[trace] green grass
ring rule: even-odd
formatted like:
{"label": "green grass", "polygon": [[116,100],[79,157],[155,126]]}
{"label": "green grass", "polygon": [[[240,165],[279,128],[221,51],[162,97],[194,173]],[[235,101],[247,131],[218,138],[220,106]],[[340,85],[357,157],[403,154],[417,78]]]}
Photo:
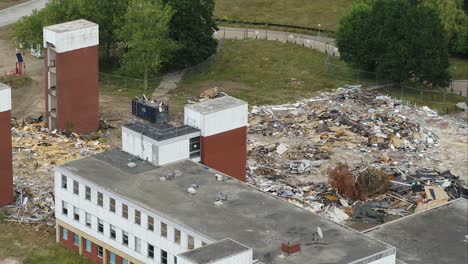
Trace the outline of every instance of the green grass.
{"label": "green grass", "polygon": [[[199,95],[202,90],[216,86],[231,95],[247,101],[252,105],[284,103],[313,96],[319,91],[324,91],[336,88],[348,82],[329,77],[324,74],[324,63],[326,55],[310,49],[293,44],[269,41],[253,40],[243,40],[241,41],[226,41],[223,48],[221,59],[210,73],[182,83],[175,90],[171,91],[171,108],[181,108],[188,97]],[[292,77],[304,83],[299,85],[293,85],[288,83]],[[333,62],[340,64],[339,60]]]}
{"label": "green grass", "polygon": [[222,19],[247,21],[252,22],[266,22],[311,27],[318,27],[318,24],[322,24],[320,28],[330,30],[336,30],[341,17],[347,13],[351,6],[353,0],[215,0],[215,17]]}
{"label": "green grass", "polygon": [[18,88],[31,84],[32,80],[29,76],[14,76],[10,77],[0,77],[0,82],[6,84],[11,87],[14,88]]}
{"label": "green grass", "polygon": [[468,59],[459,58],[455,57],[451,57],[450,60],[450,67],[449,69],[453,79],[468,79]]}
{"label": "green grass", "polygon": [[0,261],[7,258],[15,259],[25,264],[91,264],[92,262],[78,255],[78,253],[63,247],[55,243],[55,234],[54,229],[45,229],[35,230],[34,226],[10,224],[0,221]]}

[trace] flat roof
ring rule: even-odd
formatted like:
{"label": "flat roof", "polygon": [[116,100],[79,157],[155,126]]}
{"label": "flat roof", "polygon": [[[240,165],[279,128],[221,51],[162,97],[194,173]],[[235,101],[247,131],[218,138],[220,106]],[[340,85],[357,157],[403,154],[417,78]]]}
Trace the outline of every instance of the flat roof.
{"label": "flat roof", "polygon": [[202,114],[208,114],[232,108],[243,105],[247,105],[247,102],[241,100],[227,95],[216,98],[207,100],[199,103],[186,105],[185,108],[193,110]]}
{"label": "flat roof", "polygon": [[11,87],[5,84],[0,82],[0,90],[10,90],[11,88]]}
{"label": "flat roof", "polygon": [[134,131],[140,133],[157,141],[161,141],[173,138],[190,134],[200,132],[200,130],[196,128],[186,125],[181,126],[177,127],[167,123],[155,124],[157,123],[150,123],[134,122],[123,126]]}
{"label": "flat roof", "polygon": [[54,32],[60,33],[77,30],[85,28],[98,26],[97,24],[84,19],[78,19],[80,20],[76,20],[59,24],[57,24],[45,27],[44,28]]}
{"label": "flat roof", "polygon": [[223,259],[230,256],[236,255],[243,252],[250,250],[249,248],[230,239],[225,239],[187,252],[177,255],[194,263],[200,264],[204,264],[211,263],[215,261]]}
{"label": "flat roof", "polygon": [[[249,185],[227,176],[221,183],[217,181],[215,175],[220,172],[209,169],[198,163],[188,160],[157,168],[139,167],[147,162],[139,161],[134,171],[121,169],[132,156],[119,150],[114,150],[64,164],[58,167],[65,169],[75,175],[92,182],[111,192],[191,230],[217,241],[229,238],[253,249],[254,258],[266,263],[283,264],[348,263],[387,250],[392,250],[394,247],[353,230],[330,221],[256,189]],[[302,241],[302,252],[286,256],[280,249],[282,243]],[[229,199],[220,206],[213,205],[219,192],[228,192]],[[320,226],[325,238],[317,243],[312,239]],[[160,177],[165,177],[172,171],[178,172],[174,180],[160,181]],[[195,195],[188,194],[187,190],[193,183],[200,186]]]}
{"label": "flat roof", "polygon": [[383,241],[396,246],[397,250],[397,259],[404,263],[413,264],[466,263],[468,259],[468,254],[467,249],[468,243],[464,241],[466,235],[468,235],[468,199],[460,198],[441,206],[411,215],[385,224],[365,232],[369,235]]}

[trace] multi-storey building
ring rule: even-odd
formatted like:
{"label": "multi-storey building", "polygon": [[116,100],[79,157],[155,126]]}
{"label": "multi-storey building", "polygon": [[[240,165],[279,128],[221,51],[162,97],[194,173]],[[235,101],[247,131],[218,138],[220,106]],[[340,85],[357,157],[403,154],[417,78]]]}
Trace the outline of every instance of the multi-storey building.
{"label": "multi-storey building", "polygon": [[[243,130],[247,122],[247,105],[241,101],[231,97],[222,97],[186,107],[186,127],[161,129],[156,126],[130,124],[123,128],[123,148],[128,151],[113,150],[55,167],[55,185],[57,232],[57,241],[100,263],[222,264],[256,264],[353,263],[376,263],[395,264],[395,248],[389,245],[337,224],[255,189],[237,178],[228,176],[196,161],[203,160],[203,142],[220,133],[229,132],[219,137],[226,139],[239,137],[236,130]],[[229,151],[243,151],[245,142],[239,142],[243,146],[230,149],[233,143],[216,139],[215,153],[230,153],[226,156],[214,157],[214,161],[223,160],[220,168],[225,170],[229,163],[229,156],[237,156]],[[239,159],[233,162],[235,167],[240,164]]]}

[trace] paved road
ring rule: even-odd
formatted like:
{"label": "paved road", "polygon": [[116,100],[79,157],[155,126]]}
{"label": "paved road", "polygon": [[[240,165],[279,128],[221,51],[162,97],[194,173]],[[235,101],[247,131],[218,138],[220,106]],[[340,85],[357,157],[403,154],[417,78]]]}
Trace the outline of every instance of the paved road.
{"label": "paved road", "polygon": [[14,23],[24,16],[30,15],[34,9],[39,9],[43,8],[48,1],[49,0],[33,0],[26,2],[0,11],[0,28]]}
{"label": "paved road", "polygon": [[320,51],[334,56],[339,57],[338,49],[334,45],[335,39],[331,38],[309,35],[287,32],[271,30],[248,28],[222,27],[219,27],[219,30],[213,35],[217,39],[248,39],[259,39],[292,43]]}

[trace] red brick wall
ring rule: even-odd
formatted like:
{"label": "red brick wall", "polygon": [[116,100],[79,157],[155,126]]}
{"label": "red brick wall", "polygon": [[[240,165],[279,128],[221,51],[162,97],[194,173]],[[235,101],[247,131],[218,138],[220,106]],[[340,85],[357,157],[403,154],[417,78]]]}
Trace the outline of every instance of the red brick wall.
{"label": "red brick wall", "polygon": [[60,240],[61,242],[64,246],[73,250],[79,251],[79,246],[75,245],[74,244],[73,237],[74,233],[69,230],[68,231],[68,239],[63,239],[63,227],[59,227],[60,231]]}
{"label": "red brick wall", "polygon": [[93,261],[97,263],[103,263],[103,259],[99,257],[98,256],[97,254],[98,250],[98,246],[94,243],[91,242],[91,252],[86,251],[86,244],[87,243],[83,242],[83,255]]}
{"label": "red brick wall", "polygon": [[201,137],[201,163],[237,179],[246,182],[246,163],[247,147],[246,143],[247,139],[247,127],[240,127],[242,128],[235,129],[207,137]]}
{"label": "red brick wall", "polygon": [[[119,264],[123,263],[122,262],[122,257],[120,257],[120,256],[116,254],[116,262],[114,263]],[[107,258],[108,258],[107,263],[111,264],[109,263],[111,263],[110,261],[110,257],[111,253],[112,252],[108,251]]]}
{"label": "red brick wall", "polygon": [[98,46],[94,46],[63,53],[57,53],[56,58],[57,80],[57,128],[63,131],[67,130],[68,124],[72,124],[74,132],[81,134],[86,134],[97,130],[99,125],[99,99],[98,76]]}
{"label": "red brick wall", "polygon": [[0,207],[4,206],[13,202],[13,178],[12,155],[11,126],[11,111],[0,112]]}

